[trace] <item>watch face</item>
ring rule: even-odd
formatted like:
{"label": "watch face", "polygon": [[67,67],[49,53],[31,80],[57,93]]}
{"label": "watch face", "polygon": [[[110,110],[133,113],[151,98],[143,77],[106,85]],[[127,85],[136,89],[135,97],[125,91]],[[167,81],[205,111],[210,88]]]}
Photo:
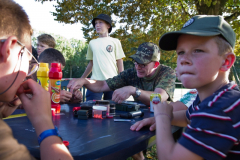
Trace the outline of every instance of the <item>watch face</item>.
{"label": "watch face", "polygon": [[140,90],[137,90],[136,93],[138,96],[142,93],[141,92]]}

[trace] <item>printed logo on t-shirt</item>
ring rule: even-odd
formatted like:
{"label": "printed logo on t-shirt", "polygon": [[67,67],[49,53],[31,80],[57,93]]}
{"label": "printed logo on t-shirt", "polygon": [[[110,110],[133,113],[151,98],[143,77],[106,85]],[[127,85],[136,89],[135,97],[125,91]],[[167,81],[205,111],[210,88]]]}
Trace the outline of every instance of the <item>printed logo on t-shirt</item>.
{"label": "printed logo on t-shirt", "polygon": [[106,48],[106,49],[109,53],[113,51],[113,49],[112,45],[108,45]]}

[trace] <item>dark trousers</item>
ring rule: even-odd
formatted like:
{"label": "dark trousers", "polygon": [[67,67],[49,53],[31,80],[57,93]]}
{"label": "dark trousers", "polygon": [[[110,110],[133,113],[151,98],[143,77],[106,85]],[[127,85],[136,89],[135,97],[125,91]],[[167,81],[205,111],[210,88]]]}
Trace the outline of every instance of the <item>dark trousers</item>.
{"label": "dark trousers", "polygon": [[89,90],[87,90],[86,94],[86,98],[87,102],[89,100],[101,100],[102,99],[102,95],[104,94],[103,99],[106,100],[111,100],[112,98],[113,91],[104,92],[100,92],[96,93]]}

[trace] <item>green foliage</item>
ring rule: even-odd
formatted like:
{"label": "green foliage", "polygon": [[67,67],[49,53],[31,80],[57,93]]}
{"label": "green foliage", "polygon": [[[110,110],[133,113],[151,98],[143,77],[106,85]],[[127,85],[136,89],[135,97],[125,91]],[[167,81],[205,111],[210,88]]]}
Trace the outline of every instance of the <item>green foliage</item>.
{"label": "green foliage", "polygon": [[[63,70],[63,78],[70,78],[68,77],[76,78],[81,77],[81,76],[85,70],[86,67],[88,63],[85,58],[87,51],[88,44],[87,46],[86,43],[76,39],[67,39],[59,35],[56,35],[49,33],[46,33],[52,35],[55,39],[56,41],[56,45],[55,49],[59,50],[63,55],[66,61],[66,65]],[[33,36],[32,39],[32,43],[35,48],[37,47],[37,36],[38,36],[43,33],[45,33],[47,32],[41,32],[35,31]]]}
{"label": "green foliage", "polygon": [[[58,0],[57,3],[56,10],[53,14],[56,18],[57,21],[70,24],[78,22],[82,23],[85,26],[82,28],[84,35],[88,42],[92,39],[98,37],[90,21],[99,14],[104,13],[112,16],[114,23],[114,27],[117,23],[118,29],[111,33],[111,36],[120,39],[125,53],[127,57],[125,60],[128,60],[128,56],[134,53],[137,47],[143,42],[149,41],[158,44],[160,36],[167,32],[180,29],[189,18],[197,14],[218,15],[223,15],[228,22],[230,23],[237,34],[237,44],[235,48],[235,53],[239,55],[240,41],[239,37],[240,31],[240,21],[238,18],[240,14],[240,0],[164,0],[144,0],[146,1],[138,0],[73,0],[69,1],[65,0]],[[162,60],[165,62],[176,61],[175,53],[173,52],[162,52]],[[43,2],[47,0],[36,0]]]}

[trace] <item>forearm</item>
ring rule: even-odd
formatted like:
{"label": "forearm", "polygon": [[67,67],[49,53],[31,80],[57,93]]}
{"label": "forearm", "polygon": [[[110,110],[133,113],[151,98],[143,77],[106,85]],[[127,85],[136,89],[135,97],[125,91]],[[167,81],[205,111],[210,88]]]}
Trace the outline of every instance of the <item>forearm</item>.
{"label": "forearm", "polygon": [[124,59],[119,59],[117,60],[118,74],[123,71],[124,71],[123,60]]}
{"label": "forearm", "polygon": [[[166,101],[168,99],[168,95],[165,90],[164,90],[160,88],[157,88],[153,91],[145,91],[140,89],[141,93],[141,94],[137,99],[141,101],[143,103],[147,105],[150,105],[150,95],[153,93],[159,93],[161,96],[161,101]],[[136,87],[135,90],[132,95],[135,96],[136,96]]]}
{"label": "forearm", "polygon": [[[51,160],[58,159],[64,159],[68,160],[73,159],[67,148],[65,146],[59,136],[50,136],[46,138],[41,142],[40,147],[41,159]],[[47,121],[40,121],[42,122],[37,124],[39,125],[34,125],[35,123],[33,125],[36,131],[37,136],[38,136],[43,132],[49,129],[54,129],[54,126],[50,120],[50,122],[46,120]]]}
{"label": "forearm", "polygon": [[173,112],[173,120],[171,122],[172,125],[182,127],[186,127],[188,123],[186,116],[186,110],[183,110],[179,111]]}
{"label": "forearm", "polygon": [[173,112],[177,111],[184,110],[186,111],[188,108],[185,104],[180,101],[175,101],[177,102],[173,102],[169,103],[173,106]]}
{"label": "forearm", "polygon": [[42,142],[40,146],[41,158],[41,159],[48,160],[52,160],[57,159],[55,160],[62,159],[71,160],[73,159],[67,148],[65,146],[60,138],[56,136],[50,136],[46,138],[45,138]]}
{"label": "forearm", "polygon": [[85,81],[84,86],[88,89],[94,92],[102,92],[111,91],[111,90],[108,86],[106,82],[106,81],[95,80],[91,80],[85,79]]}
{"label": "forearm", "polygon": [[90,73],[92,72],[93,62],[94,61],[90,60],[88,65],[85,71],[81,77],[82,78],[87,78]]}
{"label": "forearm", "polygon": [[[141,94],[137,99],[142,102],[142,103],[146,105],[150,105],[150,95],[155,92],[151,91],[146,91],[139,89],[141,90]],[[134,87],[135,91],[133,92],[132,96],[136,97],[134,96],[136,96],[135,90],[136,91],[136,87],[135,89]]]}
{"label": "forearm", "polygon": [[175,145],[175,144],[171,131],[171,123],[169,117],[165,115],[157,115],[156,117],[155,115],[156,127],[156,137],[157,149],[158,159],[166,160],[169,159],[168,157],[172,152]]}

